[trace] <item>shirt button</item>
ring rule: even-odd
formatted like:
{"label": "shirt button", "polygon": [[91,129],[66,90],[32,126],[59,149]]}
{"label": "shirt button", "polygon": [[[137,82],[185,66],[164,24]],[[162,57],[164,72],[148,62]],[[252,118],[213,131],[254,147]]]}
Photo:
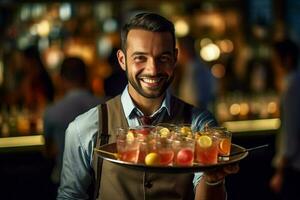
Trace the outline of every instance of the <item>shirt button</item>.
{"label": "shirt button", "polygon": [[145,187],[147,188],[151,188],[153,185],[150,181],[146,181],[144,184]]}

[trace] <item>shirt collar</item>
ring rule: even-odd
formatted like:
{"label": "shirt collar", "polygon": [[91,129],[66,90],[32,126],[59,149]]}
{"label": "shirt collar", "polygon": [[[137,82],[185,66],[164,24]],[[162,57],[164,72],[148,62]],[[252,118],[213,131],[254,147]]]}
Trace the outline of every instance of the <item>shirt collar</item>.
{"label": "shirt collar", "polygon": [[[126,118],[129,119],[133,118],[138,112],[141,116],[142,114],[142,112],[136,107],[131,98],[128,91],[128,85],[127,85],[122,93],[121,97],[121,101]],[[167,89],[166,96],[163,101],[161,107],[151,115],[151,117],[161,112],[165,109],[167,110],[168,115],[170,115],[170,102],[171,96],[169,91]]]}

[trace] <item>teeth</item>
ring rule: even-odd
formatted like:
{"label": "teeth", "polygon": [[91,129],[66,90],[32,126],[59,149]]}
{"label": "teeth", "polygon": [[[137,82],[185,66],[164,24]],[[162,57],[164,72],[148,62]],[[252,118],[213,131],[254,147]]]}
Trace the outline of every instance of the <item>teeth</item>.
{"label": "teeth", "polygon": [[159,82],[160,79],[153,79],[147,78],[143,78],[142,80],[147,83],[155,83]]}

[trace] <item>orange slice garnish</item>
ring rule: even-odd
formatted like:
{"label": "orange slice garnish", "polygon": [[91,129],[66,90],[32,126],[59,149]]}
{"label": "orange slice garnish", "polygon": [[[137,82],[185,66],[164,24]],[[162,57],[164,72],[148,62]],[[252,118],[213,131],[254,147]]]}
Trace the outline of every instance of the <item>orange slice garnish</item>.
{"label": "orange slice garnish", "polygon": [[227,139],[221,139],[221,140],[219,144],[219,150],[222,152],[220,153],[227,154],[228,154],[230,150],[231,142]]}

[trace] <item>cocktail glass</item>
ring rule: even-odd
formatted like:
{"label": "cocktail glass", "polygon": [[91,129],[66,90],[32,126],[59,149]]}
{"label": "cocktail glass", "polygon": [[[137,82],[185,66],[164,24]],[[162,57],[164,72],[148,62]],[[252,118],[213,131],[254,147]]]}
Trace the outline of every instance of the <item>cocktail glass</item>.
{"label": "cocktail glass", "polygon": [[162,137],[162,138],[159,139],[156,144],[157,150],[157,152],[159,156],[160,160],[159,164],[163,166],[171,166],[173,165],[174,153],[173,146],[172,148],[173,141],[174,140],[170,139]]}
{"label": "cocktail glass", "polygon": [[177,130],[177,126],[175,124],[169,123],[160,123],[158,124],[157,124],[156,128],[157,132],[161,138],[165,138],[172,139],[175,135],[175,131]]}
{"label": "cocktail glass", "polygon": [[180,123],[177,127],[177,136],[182,137],[186,137],[191,138],[193,137],[193,133],[192,129],[191,124],[183,123],[181,125]]}
{"label": "cocktail glass", "polygon": [[194,157],[195,141],[194,139],[185,137],[186,138],[179,138],[173,141],[173,149],[175,153],[174,164],[174,165],[179,166],[191,166],[193,165]]}
{"label": "cocktail glass", "polygon": [[217,134],[218,140],[218,149],[219,161],[224,161],[229,160],[229,157],[231,149],[232,133],[233,132],[229,131],[225,128],[221,127],[216,127],[218,128],[212,128],[211,130],[216,136]]}
{"label": "cocktail glass", "polygon": [[138,161],[139,155],[140,149],[139,151],[140,146],[140,142],[138,138],[133,132],[129,130],[128,132],[127,130],[120,128],[119,128],[115,131],[117,131],[117,146],[118,158],[123,161],[134,163],[137,163]]}
{"label": "cocktail glass", "polygon": [[152,152],[157,152],[157,141],[160,139],[158,134],[155,133],[157,132],[153,129],[147,136],[139,137],[140,145],[140,151],[138,161],[138,163],[145,164],[145,158],[147,155],[148,154]]}
{"label": "cocktail glass", "polygon": [[216,164],[218,161],[218,138],[213,132],[209,131],[204,131],[206,132],[198,132],[199,135],[196,137],[195,152],[195,162],[199,163],[200,164]]}
{"label": "cocktail glass", "polygon": [[144,139],[145,141],[148,135],[153,133],[156,132],[156,127],[151,125],[139,125],[141,126],[130,127],[129,130],[133,132],[139,139]]}

